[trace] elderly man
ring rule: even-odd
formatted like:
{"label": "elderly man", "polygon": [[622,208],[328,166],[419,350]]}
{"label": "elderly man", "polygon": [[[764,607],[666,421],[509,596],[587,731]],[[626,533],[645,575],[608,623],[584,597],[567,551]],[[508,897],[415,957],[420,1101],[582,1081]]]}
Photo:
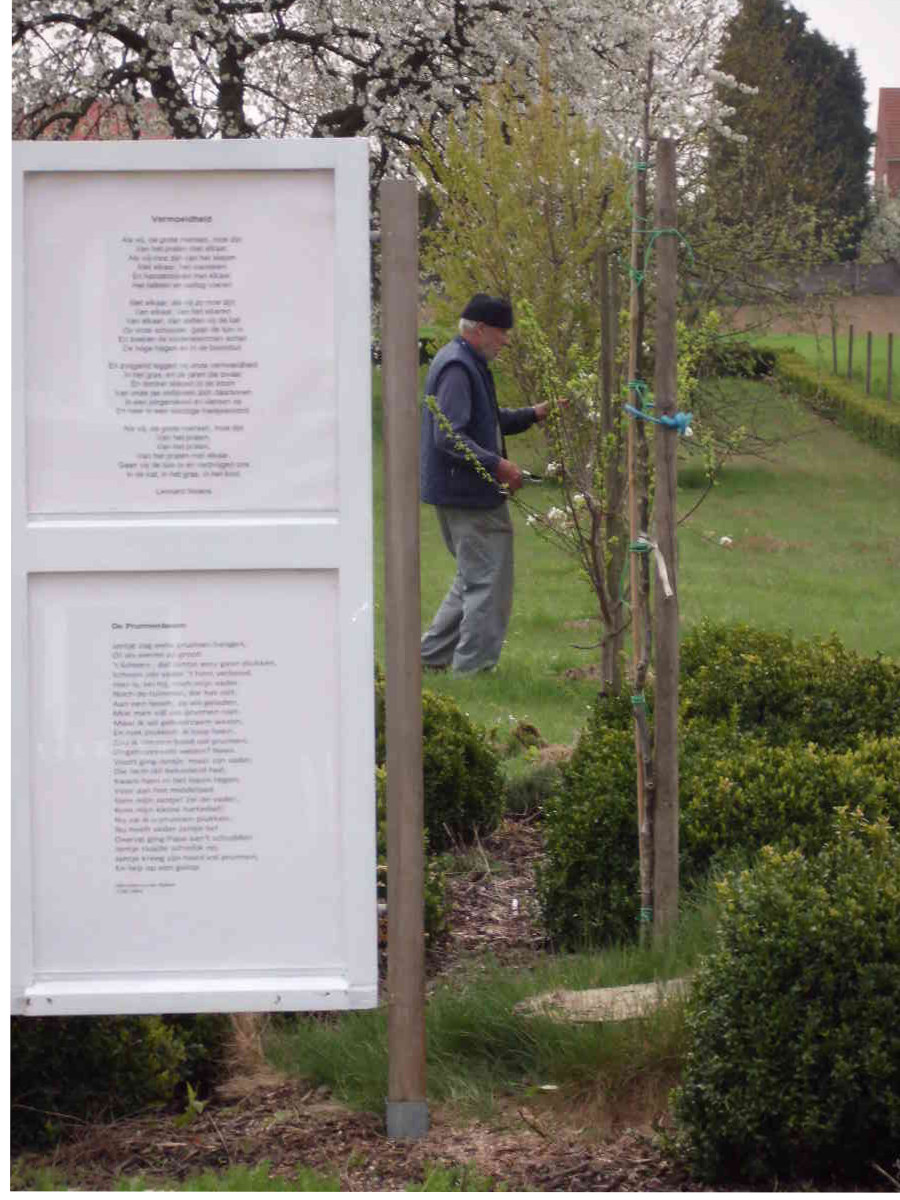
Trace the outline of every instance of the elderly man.
{"label": "elderly man", "polygon": [[548,415],[549,403],[512,410],[499,408],[490,363],[508,343],[514,315],[509,301],[478,292],[465,307],[459,323],[459,334],[439,351],[432,362],[425,384],[425,396],[435,396],[441,419],[426,405],[423,410],[421,433],[421,499],[435,506],[443,539],[456,561],[456,577],[421,642],[422,665],[434,669],[450,667],[462,674],[493,668],[499,660],[511,613],[513,588],[513,530],[506,497],[523,485],[523,471],[507,457],[505,436],[525,431]]}

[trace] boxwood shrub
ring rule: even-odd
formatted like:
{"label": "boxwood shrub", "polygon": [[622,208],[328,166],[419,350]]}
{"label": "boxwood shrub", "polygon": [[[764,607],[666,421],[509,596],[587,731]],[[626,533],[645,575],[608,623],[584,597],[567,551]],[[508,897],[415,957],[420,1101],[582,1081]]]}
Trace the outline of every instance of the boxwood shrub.
{"label": "boxwood shrub", "polygon": [[852,746],[860,733],[879,735],[900,733],[900,664],[879,656],[867,658],[845,648],[836,637],[795,642],[791,635],[758,630],[742,624],[727,626],[704,621],[683,638],[680,651],[681,669],[680,689],[682,722],[701,717],[719,722],[734,712],[740,729],[762,732],[770,742],[781,743],[791,740],[813,741],[832,748]]}
{"label": "boxwood shrub", "polygon": [[[897,717],[900,700],[900,674],[890,659],[866,659],[846,650],[836,639],[797,643],[788,635],[704,623],[684,639],[682,653],[682,704],[679,763],[681,884],[701,882],[710,869],[735,859],[750,860],[765,844],[813,851],[828,838],[835,809],[841,805],[859,806],[871,820],[884,814],[900,829],[900,740]],[[600,698],[596,703],[555,794],[542,805],[546,856],[538,872],[538,892],[547,932],[558,945],[574,947],[633,938],[639,906],[634,744],[630,700]]]}
{"label": "boxwood shrub", "polygon": [[109,1119],[135,1112],[150,1104],[172,1101],[189,1081],[202,1095],[221,1073],[230,1027],[226,1014],[184,1016],[13,1017],[11,1023],[10,1055],[11,1069],[11,1143],[15,1148],[56,1140],[67,1128],[61,1114],[78,1121]]}
{"label": "boxwood shrub", "polygon": [[544,926],[551,940],[561,947],[576,949],[605,942],[630,940],[635,934],[639,892],[639,869],[635,787],[634,735],[631,730],[605,727],[598,709],[593,711],[568,763],[563,769],[561,790],[544,803],[542,817],[544,855],[536,870],[536,885]]}
{"label": "boxwood shrub", "polygon": [[766,849],[752,870],[728,876],[719,886],[721,913],[716,946],[695,975],[687,1005],[688,1056],[674,1106],[698,1175],[708,1182],[790,1185],[796,1183],[885,1185],[871,1164],[891,1171],[900,1148],[900,844],[884,819],[870,824],[860,813],[839,812],[836,836],[816,855]]}
{"label": "boxwood shrub", "polygon": [[699,880],[718,860],[738,850],[752,854],[765,845],[815,849],[828,839],[835,810],[844,803],[858,806],[872,819],[884,814],[900,828],[900,738],[868,740],[849,751],[829,750],[812,743],[793,742],[775,747],[757,735],[740,734],[732,727],[696,725],[685,730],[679,785],[681,805],[681,872],[686,881]]}
{"label": "boxwood shrub", "polygon": [[[828,838],[836,807],[849,803],[859,806],[871,819],[884,814],[900,829],[900,738],[866,740],[852,751],[828,751],[807,742],[774,747],[758,736],[742,733],[735,725],[696,723],[683,729],[679,765],[680,817],[680,881],[685,887],[702,881],[711,869],[735,857],[752,858],[765,844],[814,850]],[[596,715],[590,720],[562,777],[561,789],[543,807],[545,857],[538,871],[538,895],[547,932],[556,943],[570,948],[633,939],[639,907],[639,857],[635,793],[635,751],[632,731],[603,728]]]}
{"label": "boxwood shrub", "polygon": [[[488,743],[485,731],[475,724],[450,698],[426,689],[422,692],[423,732],[424,814],[429,847],[433,853],[445,850],[456,842],[468,844],[479,834],[491,831],[499,821],[504,807],[504,784],[498,758]],[[384,676],[377,670],[375,686],[376,716],[376,761],[378,766],[386,766]]]}
{"label": "boxwood shrub", "polygon": [[[427,943],[432,944],[449,931],[449,902],[447,892],[447,878],[448,870],[447,855],[430,855],[427,830],[424,834],[424,930]],[[377,858],[378,900],[387,902],[388,895],[387,854],[386,770],[382,767],[376,767],[377,843]]]}

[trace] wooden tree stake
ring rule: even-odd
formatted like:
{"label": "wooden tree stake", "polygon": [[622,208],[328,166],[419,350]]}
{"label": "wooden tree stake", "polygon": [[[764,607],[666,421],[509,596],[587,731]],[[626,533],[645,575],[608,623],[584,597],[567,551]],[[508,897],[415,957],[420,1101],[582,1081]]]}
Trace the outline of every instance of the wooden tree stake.
{"label": "wooden tree stake", "polygon": [[[672,595],[667,595],[657,569],[654,596],[655,670],[654,727],[654,767],[655,801],[653,826],[654,896],[654,936],[664,934],[674,925],[678,910],[678,835],[679,813],[678,772],[678,677],[679,673],[676,512],[677,460],[678,431],[657,425],[655,436],[655,510],[656,544],[664,560]],[[656,417],[674,416],[677,408],[677,266],[678,242],[674,233],[662,233],[656,243],[656,324],[654,393]],[[675,142],[662,138],[657,145],[655,228],[660,231],[674,231],[677,222]]]}
{"label": "wooden tree stake", "polygon": [[[637,812],[640,864],[640,933],[642,942],[648,939],[651,926],[653,903],[653,857],[652,827],[653,821],[652,750],[646,711],[642,703],[643,689],[649,662],[645,649],[646,627],[639,556],[632,551],[629,563],[631,601],[632,685],[635,696],[634,725],[637,771]],[[640,379],[645,308],[643,291],[640,282],[643,267],[642,244],[646,222],[647,194],[644,166],[647,160],[647,140],[635,169],[631,262],[632,284],[630,300],[629,343],[629,384],[636,383]],[[627,457],[630,538],[633,546],[642,532],[638,471],[638,420],[630,418],[628,422]],[[637,392],[630,398],[634,407],[642,408],[641,396]]]}

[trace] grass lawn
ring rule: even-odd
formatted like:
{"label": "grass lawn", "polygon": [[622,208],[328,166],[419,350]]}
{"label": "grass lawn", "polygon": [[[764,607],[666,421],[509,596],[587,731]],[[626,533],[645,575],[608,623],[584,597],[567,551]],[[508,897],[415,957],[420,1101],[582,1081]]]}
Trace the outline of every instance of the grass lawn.
{"label": "grass lawn", "polygon": [[[864,654],[900,657],[900,635],[895,587],[900,555],[900,463],[812,414],[768,383],[734,382],[728,390],[739,423],[753,410],[757,424],[786,439],[765,457],[737,458],[728,464],[719,484],[679,532],[679,599],[682,628],[688,628],[705,618],[744,622],[809,638],[836,632],[847,646]],[[427,687],[453,696],[472,717],[486,725],[526,719],[534,723],[549,742],[572,742],[597,691],[594,680],[565,677],[568,669],[586,667],[597,661],[597,650],[579,649],[597,641],[594,595],[573,561],[528,529],[515,507],[517,584],[508,641],[498,672],[473,677],[427,676]],[[441,540],[432,508],[421,506],[422,623],[425,628],[451,580],[454,566]],[[382,466],[379,421],[375,421],[376,653],[384,661]],[[511,443],[520,464],[540,471],[545,461],[542,431],[535,429]],[[702,482],[700,469],[685,457],[680,470],[678,508],[685,514],[699,498]],[[548,507],[559,501],[554,487],[542,483],[527,490],[530,504]],[[720,546],[721,536],[732,538],[731,549]]]}

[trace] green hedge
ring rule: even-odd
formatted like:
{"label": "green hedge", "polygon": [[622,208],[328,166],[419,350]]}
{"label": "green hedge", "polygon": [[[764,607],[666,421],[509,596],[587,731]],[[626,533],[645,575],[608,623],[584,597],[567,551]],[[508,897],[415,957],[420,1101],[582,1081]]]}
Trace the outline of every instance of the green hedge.
{"label": "green hedge", "polygon": [[[812,850],[826,841],[836,807],[850,803],[873,819],[884,814],[900,829],[900,738],[872,739],[849,751],[836,751],[797,741],[778,747],[729,725],[696,722],[682,731],[679,760],[680,822],[680,878],[683,886],[699,883],[716,864],[739,855],[749,859],[766,844]],[[593,715],[565,771],[560,792],[545,803],[543,813],[545,856],[538,869],[538,893],[547,932],[557,944],[570,948],[628,940],[634,937],[639,905],[639,855],[635,798],[635,758],[632,732],[607,728]]]}
{"label": "green hedge", "polygon": [[693,981],[686,1014],[689,1050],[674,1108],[697,1173],[707,1182],[789,1186],[794,1184],[885,1186],[872,1165],[895,1171],[900,1142],[900,847],[885,821],[873,824],[844,809],[838,816],[836,834],[818,855],[766,850],[753,870],[729,876],[719,886],[721,912],[715,949],[702,964]]}
{"label": "green hedge", "polygon": [[866,396],[848,381],[833,376],[823,377],[820,369],[809,363],[794,351],[779,350],[777,354],[776,375],[793,389],[818,412],[833,419],[841,426],[868,442],[894,455],[900,456],[900,405]]}

